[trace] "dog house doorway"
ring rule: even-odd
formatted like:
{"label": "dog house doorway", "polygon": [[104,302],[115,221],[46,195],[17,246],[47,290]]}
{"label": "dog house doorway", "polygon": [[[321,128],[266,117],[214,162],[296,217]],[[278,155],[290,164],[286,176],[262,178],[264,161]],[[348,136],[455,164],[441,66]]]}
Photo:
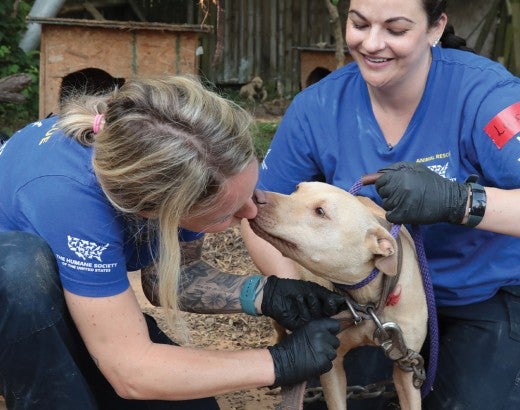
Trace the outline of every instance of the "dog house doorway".
{"label": "dog house doorway", "polygon": [[124,78],[117,78],[102,69],[94,68],[87,68],[70,73],[64,76],[61,83],[59,98],[60,106],[70,97],[79,93],[92,95],[103,94],[112,91],[116,88],[120,88],[124,84],[125,80]]}

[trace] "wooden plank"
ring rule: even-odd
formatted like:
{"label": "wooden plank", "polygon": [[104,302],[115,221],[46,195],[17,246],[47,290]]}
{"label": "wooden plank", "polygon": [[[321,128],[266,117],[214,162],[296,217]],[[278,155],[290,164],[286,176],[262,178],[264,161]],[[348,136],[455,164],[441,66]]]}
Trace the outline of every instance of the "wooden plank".
{"label": "wooden plank", "polygon": [[511,21],[512,39],[511,50],[513,59],[512,62],[511,70],[516,76],[520,76],[520,0],[510,0],[511,8]]}
{"label": "wooden plank", "polygon": [[268,81],[273,81],[272,74],[270,67],[271,41],[270,35],[271,31],[271,1],[259,0],[261,5],[261,11],[260,9],[261,16],[260,39],[260,47],[261,71],[263,78],[268,79]]}
{"label": "wooden plank", "polygon": [[218,80],[223,81],[227,77],[230,67],[234,60],[234,48],[235,42],[233,41],[234,19],[234,8],[231,0],[227,0],[225,8],[225,17],[224,40],[224,44],[223,55],[220,67],[224,67]]}
{"label": "wooden plank", "polygon": [[278,63],[277,59],[278,55],[277,44],[278,46],[277,35],[278,28],[277,23],[277,15],[278,17],[277,6],[278,0],[270,0],[270,16],[269,39],[270,44],[269,65],[271,75],[277,74]]}
{"label": "wooden plank", "polygon": [[246,0],[244,3],[246,7],[247,19],[246,34],[247,32],[247,52],[245,57],[247,62],[246,69],[244,72],[245,79],[244,77],[245,82],[249,82],[255,74],[255,54],[254,50],[255,32],[255,27],[254,25],[255,21],[254,17],[255,11],[255,4],[254,0]]}
{"label": "wooden plank", "polygon": [[285,0],[279,0],[278,5],[278,9],[277,13],[279,17],[277,21],[277,41],[278,45],[277,54],[277,72],[280,76],[279,80],[281,81],[285,96],[286,91],[285,68],[285,29],[286,31],[285,23],[285,19],[283,18],[285,10]]}
{"label": "wooden plank", "polygon": [[300,4],[301,4],[300,20],[299,22],[300,30],[300,37],[298,42],[298,46],[305,44],[307,44],[307,40],[309,31],[309,15],[308,11],[309,5],[309,1],[307,0],[304,1],[302,0]]}
{"label": "wooden plank", "polygon": [[28,21],[50,26],[52,25],[63,26],[82,27],[99,28],[118,29],[122,31],[143,30],[148,30],[171,31],[175,32],[177,31],[184,32],[188,31],[193,32],[209,32],[213,30],[213,27],[205,25],[170,24],[162,23],[125,21],[107,20],[100,21],[96,20],[75,19],[61,18],[27,17]]}
{"label": "wooden plank", "polygon": [[255,27],[254,32],[255,43],[254,58],[255,65],[254,68],[254,72],[262,77],[263,77],[262,56],[262,50],[261,46],[262,40],[262,20],[261,15],[263,10],[262,5],[262,0],[254,0],[255,13],[254,18],[254,23]]}
{"label": "wooden plank", "polygon": [[285,65],[283,72],[284,72],[284,81],[287,92],[291,93],[295,92],[294,82],[292,77],[294,62],[292,56],[292,32],[291,28],[293,27],[292,20],[292,0],[285,0],[284,8],[283,13],[285,21],[284,23],[285,29],[284,53],[284,57]]}

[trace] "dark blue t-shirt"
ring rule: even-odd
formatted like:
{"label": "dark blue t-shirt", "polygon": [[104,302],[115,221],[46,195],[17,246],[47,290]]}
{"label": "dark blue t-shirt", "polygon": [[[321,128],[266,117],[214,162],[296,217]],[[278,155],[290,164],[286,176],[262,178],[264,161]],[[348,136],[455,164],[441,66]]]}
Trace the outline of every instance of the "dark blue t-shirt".
{"label": "dark blue t-shirt", "polygon": [[[0,231],[17,230],[35,233],[47,241],[56,256],[63,287],[74,294],[97,297],[116,295],[129,287],[127,272],[140,269],[153,262],[154,243],[142,236],[144,221],[131,220],[115,210],[104,194],[96,178],[91,164],[93,149],[82,145],[55,128],[56,116],[31,124],[14,134],[0,149]],[[182,230],[180,234],[181,240],[189,241],[201,235]]]}

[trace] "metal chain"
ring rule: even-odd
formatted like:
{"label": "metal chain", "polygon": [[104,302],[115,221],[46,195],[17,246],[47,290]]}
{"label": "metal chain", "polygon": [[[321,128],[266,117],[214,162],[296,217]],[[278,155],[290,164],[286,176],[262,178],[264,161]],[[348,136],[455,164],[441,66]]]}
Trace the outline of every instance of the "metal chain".
{"label": "metal chain", "polygon": [[[384,398],[396,397],[396,392],[392,379],[387,380],[371,384],[365,386],[355,385],[347,387],[347,399],[365,399],[377,397],[386,397]],[[319,401],[324,401],[324,399],[322,387],[315,387],[305,389],[304,403],[311,403]]]}

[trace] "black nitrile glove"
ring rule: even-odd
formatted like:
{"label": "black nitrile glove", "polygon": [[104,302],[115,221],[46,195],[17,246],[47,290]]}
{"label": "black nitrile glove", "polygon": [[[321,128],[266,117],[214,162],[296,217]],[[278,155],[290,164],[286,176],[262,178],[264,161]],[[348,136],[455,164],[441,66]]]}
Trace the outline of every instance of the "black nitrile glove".
{"label": "black nitrile glove", "polygon": [[279,343],[273,346],[268,347],[273,359],[275,372],[275,382],[272,387],[283,385],[290,385],[304,381],[327,372],[332,368],[332,361],[337,355],[336,350],[339,346],[340,342],[336,335],[340,329],[339,322],[334,319],[326,318],[310,322],[287,336]]}
{"label": "black nitrile glove", "polygon": [[430,224],[438,222],[449,222],[455,224],[460,224],[464,218],[468,197],[468,186],[463,183],[454,182],[442,177],[425,166],[416,163],[400,162],[379,170],[383,175],[378,178],[375,183],[376,190],[382,199],[382,206],[386,211],[386,219],[390,222],[400,224],[406,223],[413,224]]}
{"label": "black nitrile glove", "polygon": [[277,321],[282,326],[291,331],[311,321],[312,320],[331,316],[346,308],[345,297],[331,291],[315,283],[307,281],[290,279],[285,279],[274,276],[268,276],[263,289],[263,296],[261,306],[262,314],[270,317]]}

